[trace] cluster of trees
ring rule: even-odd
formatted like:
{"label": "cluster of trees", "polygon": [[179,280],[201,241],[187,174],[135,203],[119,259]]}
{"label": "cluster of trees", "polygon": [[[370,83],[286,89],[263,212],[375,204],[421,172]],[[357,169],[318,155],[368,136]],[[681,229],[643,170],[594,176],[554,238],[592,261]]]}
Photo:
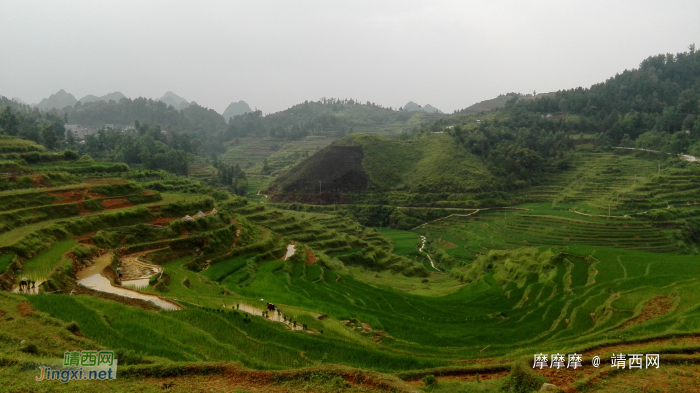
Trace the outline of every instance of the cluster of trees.
{"label": "cluster of trees", "polygon": [[610,144],[617,145],[628,135],[628,139],[633,140],[650,131],[671,135],[678,132],[689,132],[694,135],[700,134],[700,122],[697,118],[700,114],[700,51],[695,50],[695,45],[691,45],[688,51],[676,54],[663,54],[649,57],[642,61],[638,69],[627,70],[603,82],[586,89],[582,88],[560,91],[552,95],[532,100],[520,100],[511,106],[535,114],[558,114],[560,119],[573,115],[582,120],[585,131],[600,133]]}
{"label": "cluster of trees", "polygon": [[566,152],[573,147],[573,140],[563,131],[552,131],[541,128],[529,127],[520,127],[518,122],[501,121],[497,123],[485,121],[474,128],[464,128],[458,124],[449,131],[455,139],[472,153],[481,158],[488,166],[491,173],[501,181],[500,188],[506,190],[522,187],[536,182],[548,173],[567,168]]}
{"label": "cluster of trees", "polygon": [[[590,88],[577,88],[540,96],[508,93],[505,107],[477,115],[457,114],[449,118],[444,118],[420,129],[416,134],[447,131],[462,145],[485,162],[491,171],[501,182],[500,188],[506,190],[532,184],[545,175],[568,167],[567,152],[578,143],[593,143],[602,147],[618,146],[637,147],[674,153],[688,152],[700,155],[700,54],[692,44],[687,52],[654,56],[643,61],[638,69],[628,70]],[[400,139],[409,139],[415,135],[404,132]],[[584,134],[594,134],[594,138],[582,139]]]}
{"label": "cluster of trees", "polygon": [[222,186],[227,188],[236,195],[245,196],[248,190],[248,182],[244,171],[240,168],[238,164],[231,165],[218,161],[216,155],[212,155],[212,166],[216,168],[216,172],[212,174],[212,176],[209,182],[211,186]]}
{"label": "cluster of trees", "polygon": [[53,113],[44,113],[26,106],[15,103],[3,97],[4,101],[0,104],[6,105],[0,114],[0,134],[13,136],[33,141],[44,146],[49,150],[58,150],[65,147],[65,139],[66,135],[64,125],[64,118]]}
{"label": "cluster of trees", "polygon": [[135,131],[125,131],[108,128],[101,128],[94,134],[86,136],[84,143],[72,146],[82,154],[88,154],[93,157],[107,159],[128,164],[134,166],[140,166],[145,169],[155,170],[162,169],[172,173],[183,175],[188,175],[188,166],[192,159],[192,155],[196,154],[199,146],[199,141],[193,141],[188,134],[171,131],[163,132],[160,126],[152,126],[135,121]]}
{"label": "cluster of trees", "polygon": [[179,110],[161,101],[143,98],[130,99],[124,97],[118,102],[111,100],[109,102],[99,101],[83,104],[79,103],[72,107],[65,108],[66,123],[97,127],[107,124],[112,124],[122,126],[130,125],[136,120],[148,124],[156,124],[173,131],[183,134],[188,134],[191,139],[199,141],[199,149],[206,153],[215,152],[221,152],[222,148],[216,136],[225,130],[227,125],[223,117],[212,109],[205,108],[193,102],[186,108]]}
{"label": "cluster of trees", "polygon": [[202,146],[200,139],[190,133],[176,130],[178,127],[194,131],[200,130],[200,135],[208,135],[204,130],[212,126],[211,122],[199,120],[203,108],[193,105],[179,112],[177,119],[173,124],[179,124],[166,132],[158,125],[142,124],[138,121],[133,122],[134,130],[125,130],[102,127],[95,134],[85,136],[84,141],[76,141],[71,133],[66,131],[65,125],[70,117],[76,116],[83,124],[99,123],[103,125],[105,120],[112,121],[116,124],[131,124],[131,115],[142,115],[146,118],[158,119],[162,120],[174,111],[158,101],[139,99],[134,100],[122,99],[119,103],[103,101],[65,108],[66,112],[43,111],[0,97],[0,104],[5,107],[0,114],[0,134],[31,140],[46,147],[50,151],[69,149],[100,159],[110,160],[153,170],[162,169],[176,174],[187,175],[189,163],[193,155],[198,153]]}
{"label": "cluster of trees", "polygon": [[[261,111],[250,112],[230,119],[228,126],[218,139],[221,143],[241,137],[256,136],[260,137],[267,136],[284,140],[298,140],[310,135],[332,136],[341,137],[354,132],[362,132],[388,126],[396,122],[405,122],[417,113],[402,112],[371,102],[362,103],[353,99],[324,98],[317,101],[307,101],[293,106],[286,110],[264,116]],[[442,116],[438,114],[433,114],[435,119]],[[430,116],[421,112],[420,116]]]}
{"label": "cluster of trees", "polygon": [[[314,107],[322,104],[307,102],[303,104],[297,105],[285,111],[266,116],[263,116],[261,111],[250,112],[230,119],[229,125],[223,134],[222,141],[228,141],[239,137],[256,136],[260,137],[268,136],[284,140],[300,140],[309,135],[324,135],[343,136],[354,131],[353,123],[346,118],[323,112]],[[343,104],[331,104],[337,106]]]}

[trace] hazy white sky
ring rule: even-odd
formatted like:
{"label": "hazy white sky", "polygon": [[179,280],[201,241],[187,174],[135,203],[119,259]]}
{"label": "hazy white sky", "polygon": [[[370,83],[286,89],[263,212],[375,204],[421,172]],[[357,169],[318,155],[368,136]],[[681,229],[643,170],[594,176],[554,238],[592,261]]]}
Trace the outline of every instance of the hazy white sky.
{"label": "hazy white sky", "polygon": [[450,112],[507,92],[545,92],[594,84],[628,68],[633,68],[651,54],[685,51],[691,42],[700,46],[700,0],[568,1],[406,1],[230,1],[0,1],[0,94],[34,103],[63,88],[79,99],[88,94],[101,95],[118,90],[130,97],[161,97],[168,89],[185,98],[222,112],[231,101],[243,100],[267,113],[285,109],[299,102],[327,97],[353,98],[398,107],[411,100]]}

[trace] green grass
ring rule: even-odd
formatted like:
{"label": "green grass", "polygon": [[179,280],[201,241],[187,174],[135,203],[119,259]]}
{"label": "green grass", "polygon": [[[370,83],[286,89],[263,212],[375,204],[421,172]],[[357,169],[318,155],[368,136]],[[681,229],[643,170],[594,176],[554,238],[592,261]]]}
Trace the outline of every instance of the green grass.
{"label": "green grass", "polygon": [[[42,295],[26,297],[37,310],[47,312],[65,322],[76,321],[83,333],[105,347],[127,349],[178,362],[231,360],[261,369],[281,369],[317,365],[325,358],[327,362],[388,372],[450,366],[456,362],[480,357],[510,359],[543,351],[573,351],[622,340],[700,333],[700,323],[697,258],[683,241],[683,234],[673,221],[655,221],[634,215],[624,218],[632,198],[651,207],[665,200],[664,188],[669,187],[688,202],[695,185],[692,173],[668,171],[659,178],[639,178],[639,185],[628,186],[629,175],[612,171],[616,165],[631,173],[650,169],[648,164],[635,157],[600,156],[597,161],[583,154],[579,158],[584,172],[563,172],[552,187],[531,188],[533,202],[517,206],[520,210],[491,209],[478,211],[439,210],[449,216],[408,231],[362,227],[342,210],[316,209],[325,213],[280,210],[258,203],[228,205],[222,200],[215,205],[224,218],[220,226],[194,227],[163,240],[165,229],[151,229],[153,236],[125,240],[122,246],[142,249],[167,247],[171,239],[177,239],[178,251],[189,255],[162,265],[171,280],[166,288],[142,290],[178,300],[186,309],[173,312],[147,311],[91,296]],[[409,152],[401,152],[392,165],[417,157],[423,168],[413,168],[427,177],[444,163],[437,153],[445,147],[439,134]],[[159,213],[155,209],[132,219],[112,218],[91,224],[82,221],[75,234],[103,230],[120,242],[135,224],[153,220]],[[288,318],[309,326],[310,332],[289,331],[284,324],[253,316],[245,323],[242,312],[231,312],[237,303],[262,308],[266,302],[274,302]],[[75,243],[60,241],[26,263],[24,274],[45,275]],[[193,183],[170,179],[171,191],[162,192],[163,200],[149,206],[202,200],[202,193],[188,191]],[[649,321],[624,327],[626,323],[641,314],[644,305],[659,295],[672,298],[675,307]],[[444,391],[480,391],[498,382],[470,383],[441,381],[436,389]],[[608,218],[601,209],[607,197],[621,190],[648,198],[626,197]],[[427,251],[442,271],[424,271],[425,254],[418,254],[421,234],[428,238]],[[399,172],[399,178],[388,182],[403,187],[432,186],[428,183]],[[390,152],[398,142],[384,141],[366,152],[378,164],[382,145]],[[299,253],[287,261],[280,260],[288,243],[294,241]],[[309,250],[319,259],[308,265],[304,249]],[[383,169],[377,166],[364,169],[381,178]],[[459,187],[476,184],[479,180],[465,178]],[[131,209],[119,209],[108,214],[126,214]],[[267,178],[259,178],[254,187],[262,187]],[[444,177],[461,176],[457,169]],[[241,230],[234,246],[232,233]],[[97,221],[105,212],[89,217]],[[691,207],[677,209],[689,214]],[[433,218],[430,213],[414,216]]]}
{"label": "green grass", "polygon": [[0,274],[4,274],[15,256],[13,253],[6,253],[8,254],[0,255]]}
{"label": "green grass", "polygon": [[22,270],[19,274],[32,280],[44,280],[61,261],[63,259],[63,255],[73,249],[73,247],[78,244],[73,240],[63,240],[54,244],[31,259],[23,263]]}
{"label": "green grass", "polygon": [[421,241],[419,235],[413,232],[395,230],[390,228],[375,228],[384,236],[388,237],[394,245],[393,253],[400,256],[418,255],[418,251]]}
{"label": "green grass", "polygon": [[[491,176],[480,160],[456,144],[448,134],[428,134],[414,140],[400,141],[369,134],[352,134],[317,152],[314,156],[300,162],[294,169],[279,176],[272,184],[285,193],[317,193],[318,182],[322,181],[331,189],[336,188],[340,189],[347,188],[354,193],[365,191],[376,192],[398,191],[416,193],[437,193],[441,192],[460,193],[472,192],[482,189],[491,180]],[[354,149],[355,154],[347,150],[360,146],[361,154]],[[360,179],[366,176],[366,182]]]}

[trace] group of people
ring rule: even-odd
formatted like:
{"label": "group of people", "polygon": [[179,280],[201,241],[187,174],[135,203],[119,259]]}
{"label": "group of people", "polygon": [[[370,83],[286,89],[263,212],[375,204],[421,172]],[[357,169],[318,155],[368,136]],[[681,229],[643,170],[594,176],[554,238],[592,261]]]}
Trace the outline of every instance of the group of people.
{"label": "group of people", "polygon": [[20,282],[19,284],[19,288],[20,292],[27,292],[31,289],[35,289],[35,281],[31,280],[27,280],[29,279],[27,277],[23,277]]}

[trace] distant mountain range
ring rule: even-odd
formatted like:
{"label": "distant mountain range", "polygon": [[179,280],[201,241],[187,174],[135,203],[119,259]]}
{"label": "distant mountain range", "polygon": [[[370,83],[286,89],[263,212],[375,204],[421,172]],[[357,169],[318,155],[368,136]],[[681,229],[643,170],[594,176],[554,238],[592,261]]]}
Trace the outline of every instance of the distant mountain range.
{"label": "distant mountain range", "polygon": [[165,103],[172,106],[176,109],[180,110],[186,108],[190,105],[190,102],[183,98],[170,91],[169,91],[164,94],[164,96],[156,100]]}
{"label": "distant mountain range", "polygon": [[230,118],[247,113],[252,111],[250,107],[246,102],[242,100],[238,102],[232,102],[226,109],[223,114],[224,119],[228,122]]}
{"label": "distant mountain range", "polygon": [[[73,106],[79,102],[83,104],[101,101],[108,102],[112,100],[118,102],[123,98],[127,98],[122,92],[114,92],[106,94],[102,96],[97,96],[90,94],[78,100],[71,94],[62,89],[56,93],[51,95],[47,98],[42,99],[38,104],[31,105],[41,110],[62,109],[68,106]],[[179,110],[190,106],[191,102],[181,97],[170,91],[169,91],[155,101],[161,101]],[[246,102],[240,101],[241,102],[231,104],[227,110],[234,106],[232,113],[236,115],[251,111]],[[17,97],[11,99],[17,103],[26,104],[24,101]]]}
{"label": "distant mountain range", "polygon": [[113,92],[100,97],[92,95],[88,95],[78,100],[83,104],[91,102],[102,101],[108,102],[113,99],[115,102],[119,102],[119,100],[127,97],[120,92]]}
{"label": "distant mountain range", "polygon": [[38,109],[43,110],[58,109],[62,109],[66,107],[75,105],[79,101],[71,94],[66,92],[65,90],[61,89],[56,93],[51,95],[47,98],[44,99],[39,103],[35,105]]}
{"label": "distant mountain range", "polygon": [[430,113],[443,113],[443,112],[429,104],[426,105],[422,107],[412,101],[410,101],[403,107],[403,111],[410,112],[416,112],[420,111]]}

